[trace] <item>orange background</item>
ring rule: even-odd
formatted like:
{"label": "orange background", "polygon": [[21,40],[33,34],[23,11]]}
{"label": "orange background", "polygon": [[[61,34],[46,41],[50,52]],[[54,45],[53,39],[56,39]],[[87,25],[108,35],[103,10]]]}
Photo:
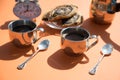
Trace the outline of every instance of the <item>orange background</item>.
{"label": "orange background", "polygon": [[[39,3],[42,10],[42,12],[40,16],[36,18],[36,24],[40,27],[44,27],[46,31],[41,37],[32,47],[25,49],[20,49],[16,47],[10,42],[8,33],[8,29],[7,27],[10,21],[14,20],[18,20],[19,18],[14,15],[12,11],[15,4],[15,0],[1,0],[0,5],[0,80],[120,80],[120,25],[120,12],[117,12],[111,25],[109,26],[96,24],[89,19],[89,12],[90,0],[46,0],[48,1],[43,0],[39,0]],[[60,39],[59,30],[55,30],[50,28],[42,23],[41,18],[42,15],[49,10],[61,4],[74,4],[78,6],[79,7],[79,11],[83,14],[84,18],[84,22],[82,27],[83,27],[88,30],[91,34],[95,34],[98,35],[99,41],[96,45],[86,52],[81,56],[74,57],[66,55],[61,49],[60,43]],[[107,43],[111,43],[114,47],[113,51],[111,55],[104,58],[100,64],[95,75],[89,75],[88,72],[95,64],[100,56],[102,56],[100,53],[101,47]],[[17,70],[17,66],[22,62],[28,58],[36,49],[38,43],[44,39],[48,39],[50,41],[50,45],[48,49],[45,51],[41,51],[29,62],[27,64],[23,70]]]}

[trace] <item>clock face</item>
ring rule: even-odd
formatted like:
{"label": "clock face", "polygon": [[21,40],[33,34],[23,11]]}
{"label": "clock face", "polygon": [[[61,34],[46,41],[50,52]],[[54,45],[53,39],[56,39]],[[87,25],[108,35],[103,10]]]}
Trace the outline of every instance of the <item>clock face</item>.
{"label": "clock face", "polygon": [[22,19],[32,19],[38,17],[41,13],[41,9],[36,3],[32,2],[26,2],[28,3],[24,2],[19,2],[21,3],[17,3],[13,9],[14,14],[18,17]]}

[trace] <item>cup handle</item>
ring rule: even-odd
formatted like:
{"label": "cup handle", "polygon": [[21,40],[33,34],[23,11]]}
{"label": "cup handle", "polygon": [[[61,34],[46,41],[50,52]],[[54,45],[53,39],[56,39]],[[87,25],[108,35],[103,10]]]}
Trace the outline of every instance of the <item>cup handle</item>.
{"label": "cup handle", "polygon": [[37,35],[37,31],[39,31],[44,32],[44,28],[37,28],[33,33],[33,38],[32,43],[34,43],[38,40]]}
{"label": "cup handle", "polygon": [[37,31],[35,31],[34,30],[33,35],[32,43],[35,43],[37,40]]}
{"label": "cup handle", "polygon": [[96,35],[91,35],[89,39],[96,39],[94,42],[89,45],[88,44],[88,49],[89,49],[95,45],[98,41],[98,36]]}

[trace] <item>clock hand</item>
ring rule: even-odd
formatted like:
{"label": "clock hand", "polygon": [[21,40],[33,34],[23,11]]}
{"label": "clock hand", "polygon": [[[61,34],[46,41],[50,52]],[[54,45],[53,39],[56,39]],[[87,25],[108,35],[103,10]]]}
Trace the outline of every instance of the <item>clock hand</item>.
{"label": "clock hand", "polygon": [[25,11],[29,11],[29,5],[27,5],[27,10]]}

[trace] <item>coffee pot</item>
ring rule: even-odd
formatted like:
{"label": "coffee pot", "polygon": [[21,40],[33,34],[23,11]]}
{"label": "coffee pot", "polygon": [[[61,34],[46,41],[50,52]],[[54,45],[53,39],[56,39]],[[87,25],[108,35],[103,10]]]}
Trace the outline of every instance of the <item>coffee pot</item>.
{"label": "coffee pot", "polygon": [[117,0],[92,0],[90,7],[90,19],[91,17],[94,21],[95,22],[99,24],[111,24],[112,20],[113,21],[116,11],[117,13],[120,9],[120,3],[117,3]]}

